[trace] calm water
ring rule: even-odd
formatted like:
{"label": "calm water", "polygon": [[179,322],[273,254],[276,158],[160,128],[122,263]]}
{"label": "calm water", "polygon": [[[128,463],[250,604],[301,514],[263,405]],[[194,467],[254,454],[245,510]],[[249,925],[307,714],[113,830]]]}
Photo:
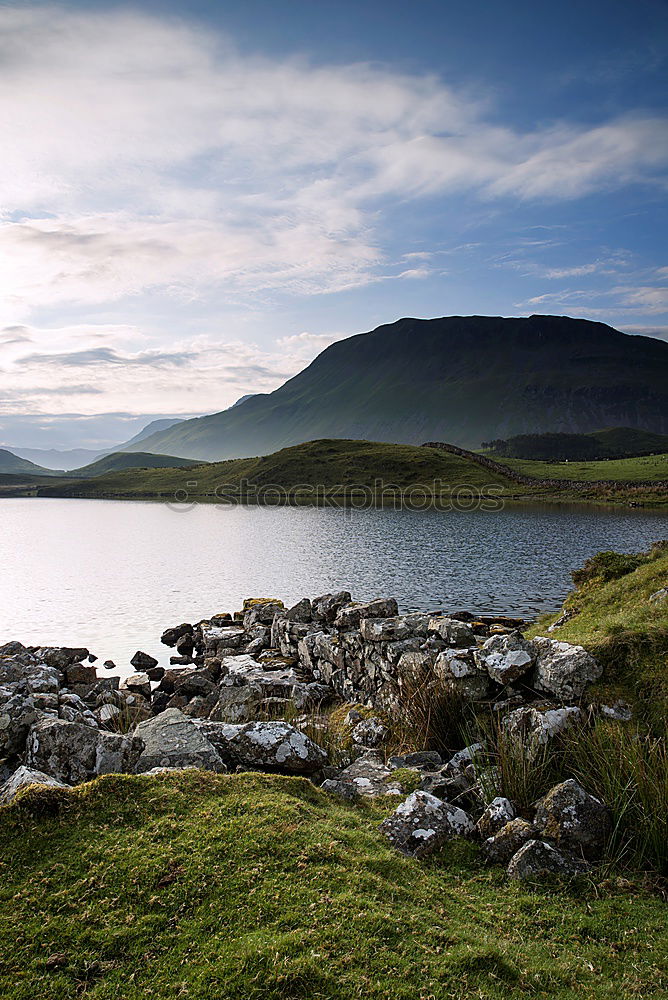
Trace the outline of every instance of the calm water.
{"label": "calm water", "polygon": [[498,512],[419,512],[380,510],[346,512],[311,509],[198,506],[183,512],[155,503],[43,499],[4,499],[0,501],[0,642],[15,638],[27,643],[86,645],[102,659],[113,659],[124,674],[133,653],[140,647],[166,663],[171,652],[158,641],[164,627],[201,618],[216,612],[239,609],[245,596],[277,596],[289,602],[335,589],[349,589],[357,599],[395,595],[402,610],[464,609],[529,616],[559,607],[569,587],[569,571],[600,549],[639,550],[668,534],[668,518],[664,513],[638,510],[611,511],[581,507],[525,506]]}

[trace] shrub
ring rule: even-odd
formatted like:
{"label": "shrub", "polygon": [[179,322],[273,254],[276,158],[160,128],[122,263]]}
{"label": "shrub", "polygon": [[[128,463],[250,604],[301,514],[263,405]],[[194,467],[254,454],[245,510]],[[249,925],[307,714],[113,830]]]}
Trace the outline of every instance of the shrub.
{"label": "shrub", "polygon": [[576,586],[580,587],[584,584],[594,580],[605,582],[619,578],[632,572],[650,560],[649,555],[643,553],[635,554],[623,554],[612,551],[605,551],[598,553],[586,561],[583,567],[572,571],[571,576]]}

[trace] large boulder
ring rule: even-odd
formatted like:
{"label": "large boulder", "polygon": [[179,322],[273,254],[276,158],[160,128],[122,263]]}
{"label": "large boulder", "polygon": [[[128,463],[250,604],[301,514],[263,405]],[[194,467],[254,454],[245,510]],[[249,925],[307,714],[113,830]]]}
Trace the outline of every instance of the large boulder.
{"label": "large boulder", "polygon": [[509,878],[515,880],[526,880],[539,879],[555,875],[567,877],[575,875],[583,870],[583,866],[550,844],[540,840],[534,839],[523,845],[510,861],[507,871]]}
{"label": "large boulder", "polygon": [[42,771],[67,784],[77,784],[90,780],[101,774],[133,772],[144,746],[141,740],[135,736],[117,734],[56,718],[44,718],[31,728],[27,744],[26,764],[31,768]]}
{"label": "large boulder", "polygon": [[[370,619],[395,619],[398,615],[398,606],[395,598],[381,598],[365,603],[356,603],[340,608],[337,613],[334,622],[335,627],[342,631],[353,629],[364,629],[363,623]],[[382,631],[388,634],[378,636],[372,631],[368,637],[370,641],[380,641],[384,638],[405,638],[411,631],[403,621],[390,622]],[[393,629],[397,634],[393,635]],[[362,635],[366,637],[363,630]]]}
{"label": "large boulder", "polygon": [[578,782],[573,779],[569,779],[553,787],[538,803],[534,821],[536,827],[545,837],[555,841],[559,846],[582,853],[585,857],[593,858],[599,857],[612,830],[612,823],[609,810],[599,799],[586,792]]}
{"label": "large boulder", "polygon": [[380,829],[394,847],[402,853],[415,857],[424,857],[437,851],[446,841],[459,837],[473,835],[474,826],[468,815],[461,809],[424,791],[417,790],[398,806],[394,813],[380,824]]}
{"label": "large boulder", "polygon": [[449,646],[454,647],[473,647],[475,643],[475,633],[469,625],[457,619],[445,616],[437,616],[431,618],[428,623],[428,630],[430,634],[439,638]]}
{"label": "large boulder", "polygon": [[250,722],[240,726],[207,720],[198,720],[196,724],[201,734],[215,747],[222,758],[228,765],[249,769],[283,772],[293,774],[310,775],[320,770],[327,764],[327,753],[305,734],[290,724],[281,721],[263,722]]}
{"label": "large boulder", "polygon": [[194,767],[223,773],[226,769],[225,764],[217,750],[194,721],[175,708],[169,708],[160,714],[139,724],[134,734],[143,741],[144,748],[137,762],[135,770],[139,773],[150,770],[155,767]]}
{"label": "large boulder", "polygon": [[524,676],[536,662],[536,650],[533,644],[527,640],[519,632],[515,631],[508,634],[494,635],[486,641],[476,655],[476,660],[480,667],[486,671],[491,679],[501,684],[508,684]]}
{"label": "large boulder", "polygon": [[383,797],[389,795],[399,795],[403,792],[398,781],[392,779],[393,768],[384,765],[382,754],[375,750],[370,750],[361,755],[349,766],[340,772],[338,776],[325,780],[321,786],[324,791],[350,799],[354,799],[358,797],[369,798]]}
{"label": "large boulder", "polygon": [[487,673],[479,668],[476,662],[473,649],[459,648],[449,648],[439,652],[433,667],[434,673],[442,682],[446,688],[470,700],[479,700],[484,698],[489,694],[490,682]]}
{"label": "large boulder", "polygon": [[539,691],[553,696],[561,701],[573,701],[581,698],[587,685],[599,679],[602,673],[602,666],[582,647],[544,637],[538,637],[532,641],[537,651],[536,665],[532,677],[532,684]]}
{"label": "large boulder", "polygon": [[585,725],[585,714],[577,706],[567,706],[559,708],[524,706],[511,711],[503,717],[501,727],[505,738],[523,746],[527,759],[535,758],[544,746],[557,736],[573,728]]}
{"label": "large boulder", "polygon": [[0,788],[0,805],[6,805],[13,801],[21,790],[31,785],[44,785],[57,788],[69,788],[70,786],[43,772],[27,767],[23,765],[16,770]]}
{"label": "large boulder", "polygon": [[22,752],[31,726],[37,721],[38,713],[33,696],[16,690],[16,688],[0,688],[0,757],[12,756]]}
{"label": "large boulder", "polygon": [[334,593],[329,593],[313,599],[312,604],[312,616],[315,621],[326,623],[332,623],[336,617],[340,608],[347,604],[351,603],[351,593],[347,591],[342,591]]}

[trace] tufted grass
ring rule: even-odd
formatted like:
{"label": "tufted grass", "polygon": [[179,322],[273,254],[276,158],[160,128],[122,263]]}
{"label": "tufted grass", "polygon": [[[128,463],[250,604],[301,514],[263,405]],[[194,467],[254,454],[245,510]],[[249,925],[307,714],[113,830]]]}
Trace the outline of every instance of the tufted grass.
{"label": "tufted grass", "polygon": [[119,1000],[175,1000],[288,1000],[292,998],[393,1000],[547,998],[612,1000],[666,996],[668,981],[665,903],[636,884],[582,882],[539,889],[505,882],[502,871],[479,868],[472,845],[456,842],[431,861],[421,863],[398,855],[384,841],[376,827],[392,806],[352,805],[330,798],[303,779],[249,773],[230,776],[188,771],[151,777],[109,775],[66,794],[32,788],[14,806],[0,810],[0,994],[4,1000]]}

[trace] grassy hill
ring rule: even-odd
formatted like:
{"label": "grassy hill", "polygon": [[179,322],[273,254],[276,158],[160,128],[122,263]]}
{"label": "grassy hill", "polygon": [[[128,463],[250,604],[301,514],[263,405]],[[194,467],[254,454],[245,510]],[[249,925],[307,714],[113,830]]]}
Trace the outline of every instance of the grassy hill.
{"label": "grassy hill", "polygon": [[189,468],[194,464],[191,460],[165,455],[157,455],[141,452],[130,453],[124,452],[117,452],[105,456],[81,468],[72,471],[69,475],[73,477],[88,478],[115,473],[127,469],[178,468]]}
{"label": "grassy hill", "polygon": [[358,486],[373,490],[379,482],[404,490],[423,483],[431,493],[436,482],[445,488],[465,484],[477,491],[498,484],[512,492],[518,492],[515,484],[465,458],[427,448],[362,441],[324,439],[285,449],[268,456],[239,459],[218,463],[190,466],[186,469],[131,469],[100,476],[85,482],[64,485],[56,491],[44,490],[42,494],[88,496],[173,498],[177,490],[187,490],[189,497],[205,499],[228,493],[242,494],[264,493],[267,500],[273,499],[269,488],[276,487],[293,495],[308,492],[308,488],[320,486],[335,493],[338,487]]}
{"label": "grassy hill", "polygon": [[349,804],[326,795],[303,779],[248,773],[228,776],[192,770],[153,777],[109,775],[66,794],[32,788],[18,803],[0,810],[0,992],[4,1000],[71,1000],[83,996],[95,1000],[172,1000],[176,997],[227,1000],[392,1000],[547,997],[564,1000],[617,1000],[621,997],[660,997],[668,990],[664,901],[627,881],[536,889],[506,882],[503,871],[478,867],[473,846],[455,842],[427,863],[404,858],[388,846],[377,829],[380,820],[394,808],[395,799],[378,806]]}
{"label": "grassy hill", "polygon": [[515,319],[473,316],[427,320],[405,319],[330,345],[306,369],[270,395],[257,395],[226,411],[182,423],[145,439],[137,449],[214,461],[251,454],[265,454],[315,438],[360,438],[416,444],[435,439],[477,449],[482,441],[522,433],[560,430],[582,432],[613,426],[635,426],[661,433],[668,432],[668,344],[656,339],[625,335],[603,324],[563,317],[537,316]]}
{"label": "grassy hill", "polygon": [[14,475],[47,476],[62,475],[62,472],[57,472],[40,466],[28,460],[18,457],[11,452],[5,449],[0,449],[0,475]]}

